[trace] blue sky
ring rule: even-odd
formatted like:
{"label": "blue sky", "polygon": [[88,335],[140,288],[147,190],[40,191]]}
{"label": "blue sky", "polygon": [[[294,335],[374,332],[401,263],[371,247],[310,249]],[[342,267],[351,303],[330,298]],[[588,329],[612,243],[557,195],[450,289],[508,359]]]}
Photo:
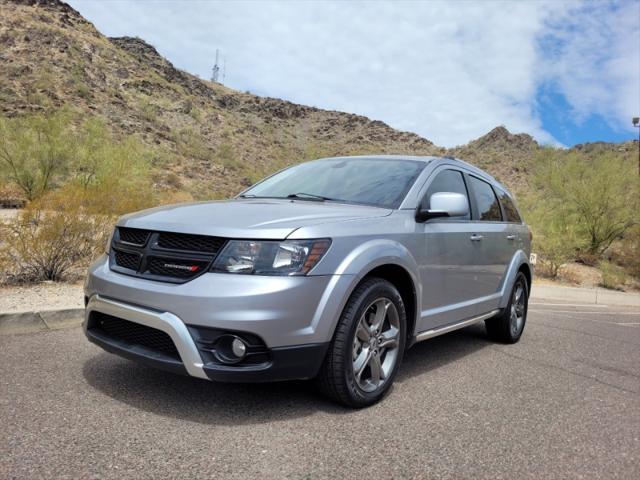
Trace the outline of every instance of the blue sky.
{"label": "blue sky", "polygon": [[620,141],[637,137],[638,132],[631,124],[631,116],[640,115],[640,0],[600,1],[423,1],[377,2],[297,1],[198,1],[72,0],[68,1],[107,36],[137,35],[152,44],[177,67],[209,79],[217,47],[226,59],[226,86],[323,108],[363,114],[401,129],[415,132],[441,146],[453,146],[465,143],[502,124],[514,133],[527,132],[543,143],[569,145],[591,141]]}

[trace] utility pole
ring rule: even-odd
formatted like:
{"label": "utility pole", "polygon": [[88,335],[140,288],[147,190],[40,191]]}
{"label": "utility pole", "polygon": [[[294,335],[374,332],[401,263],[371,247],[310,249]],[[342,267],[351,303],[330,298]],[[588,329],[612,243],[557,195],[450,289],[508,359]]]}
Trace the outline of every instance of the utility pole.
{"label": "utility pole", "polygon": [[220,69],[219,64],[219,49],[216,49],[215,63],[212,70],[212,74],[211,81],[217,83]]}

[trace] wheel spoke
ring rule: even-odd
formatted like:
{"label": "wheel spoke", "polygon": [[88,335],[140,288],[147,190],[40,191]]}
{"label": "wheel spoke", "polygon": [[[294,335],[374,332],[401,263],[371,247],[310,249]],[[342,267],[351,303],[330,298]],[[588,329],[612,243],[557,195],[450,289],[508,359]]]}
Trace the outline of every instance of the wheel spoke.
{"label": "wheel spoke", "polygon": [[374,354],[370,356],[369,364],[370,368],[371,376],[370,380],[373,385],[377,386],[383,378],[382,376],[383,374],[379,355]]}
{"label": "wheel spoke", "polygon": [[515,304],[519,304],[521,300],[523,292],[523,290],[521,286],[519,286],[516,290],[514,294],[514,299],[513,303]]}
{"label": "wheel spoke", "polygon": [[360,378],[367,365],[369,364],[372,353],[369,348],[363,348],[363,349],[353,363],[353,367],[355,376],[358,381],[360,381]]}
{"label": "wheel spoke", "polygon": [[356,333],[357,338],[363,343],[365,343],[369,342],[370,338],[370,334],[369,330],[365,325],[366,321],[364,316],[363,316],[358,324],[357,330]]}
{"label": "wheel spoke", "polygon": [[387,314],[391,302],[386,299],[380,299],[374,304],[376,308],[375,314],[371,324],[371,329],[374,331],[379,331],[383,324]]}

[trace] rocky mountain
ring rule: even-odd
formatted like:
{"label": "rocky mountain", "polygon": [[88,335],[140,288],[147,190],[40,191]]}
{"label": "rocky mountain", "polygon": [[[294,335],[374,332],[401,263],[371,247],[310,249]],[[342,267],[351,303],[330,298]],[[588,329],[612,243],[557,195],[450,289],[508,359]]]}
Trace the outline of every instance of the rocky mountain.
{"label": "rocky mountain", "polygon": [[483,136],[465,145],[448,150],[448,154],[465,160],[492,173],[511,188],[518,189],[522,188],[525,184],[530,165],[540,147],[538,143],[528,134],[512,134],[503,126],[498,126]]}
{"label": "rocky mountain", "polygon": [[266,174],[291,163],[328,155],[382,153],[425,155],[455,155],[488,170],[511,187],[517,188],[526,183],[527,166],[540,146],[527,134],[511,134],[502,126],[464,146],[446,150],[413,133],[398,131],[381,122],[357,115],[320,109],[236,91],[217,83],[206,81],[176,68],[150,45],[136,37],[107,38],[70,6],[58,0],[0,0],[0,115],[14,116],[68,105],[85,116],[102,116],[116,135],[134,134],[166,154],[154,167],[154,178],[159,188],[185,190],[197,198],[228,196]]}

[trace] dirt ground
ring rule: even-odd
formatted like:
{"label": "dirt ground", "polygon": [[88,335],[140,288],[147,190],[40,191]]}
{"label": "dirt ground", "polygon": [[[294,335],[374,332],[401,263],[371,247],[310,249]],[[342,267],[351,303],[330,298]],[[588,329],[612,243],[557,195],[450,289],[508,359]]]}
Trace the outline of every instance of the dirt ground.
{"label": "dirt ground", "polygon": [[72,308],[81,308],[83,305],[83,291],[81,282],[71,284],[67,283],[45,282],[34,285],[16,286],[8,286],[0,287],[0,312],[5,313],[12,312],[31,311],[52,310]]}

